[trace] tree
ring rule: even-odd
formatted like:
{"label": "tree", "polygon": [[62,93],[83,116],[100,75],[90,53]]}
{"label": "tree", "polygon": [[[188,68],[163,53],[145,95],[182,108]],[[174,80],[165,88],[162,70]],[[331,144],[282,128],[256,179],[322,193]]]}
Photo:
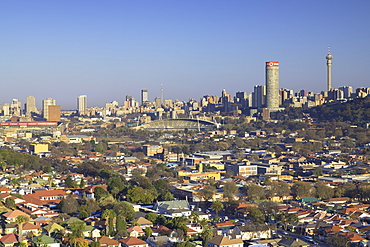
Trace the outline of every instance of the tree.
{"label": "tree", "polygon": [[276,218],[278,221],[279,222],[285,226],[286,229],[287,227],[287,225],[293,225],[297,222],[298,218],[297,214],[289,213],[285,212],[285,213],[278,214],[275,216],[277,216]]}
{"label": "tree", "polygon": [[370,198],[370,183],[369,183],[364,182],[360,184],[358,190],[360,198],[360,199],[365,200],[369,200]]}
{"label": "tree", "polygon": [[94,196],[98,202],[101,198],[104,198],[110,195],[110,193],[103,188],[101,187],[96,187],[94,190]]}
{"label": "tree", "polygon": [[83,232],[84,231],[86,226],[85,222],[75,222],[71,224],[70,224],[69,228],[70,226],[71,231],[68,235],[68,241],[70,245],[76,245],[76,239],[81,238],[82,238]]}
{"label": "tree", "polygon": [[216,201],[212,203],[211,208],[213,210],[216,212],[216,217],[218,217],[218,212],[224,208],[223,203],[218,200],[216,200]]}
{"label": "tree", "polygon": [[264,220],[264,216],[263,214],[259,209],[254,207],[250,207],[248,210],[248,215],[251,220],[256,223],[263,223],[265,219]]}
{"label": "tree", "polygon": [[69,188],[73,188],[77,187],[76,185],[76,181],[73,180],[69,174],[65,180],[65,187]]}
{"label": "tree", "polygon": [[108,236],[112,236],[113,234],[113,229],[112,222],[111,220],[116,217],[116,213],[112,210],[111,209],[108,209],[104,210],[101,216],[101,218],[106,220],[107,224],[106,231],[106,235]]}
{"label": "tree", "polygon": [[156,222],[157,218],[158,218],[158,214],[157,214],[153,212],[150,212],[146,214],[145,217],[145,218],[153,223]]}
{"label": "tree", "polygon": [[213,236],[213,232],[210,226],[208,225],[206,226],[204,226],[201,233],[200,234],[201,239],[202,237],[203,246],[208,246],[208,242]]}
{"label": "tree", "polygon": [[99,241],[94,241],[90,243],[90,247],[101,247],[101,245]]}
{"label": "tree", "polygon": [[86,207],[85,211],[90,214],[90,213],[95,212],[100,210],[99,204],[98,204],[96,200],[92,199],[90,199],[86,201]]}
{"label": "tree", "polygon": [[23,224],[27,222],[28,222],[29,218],[23,215],[18,215],[15,220],[15,222],[18,226],[19,242],[21,243],[23,240]]}
{"label": "tree", "polygon": [[347,243],[351,243],[346,241],[348,240],[344,239],[346,238],[341,237],[338,235],[330,235],[327,239],[326,243],[330,245],[328,246],[335,247],[341,247],[346,246],[350,247],[351,245]]}
{"label": "tree", "polygon": [[123,201],[122,201],[115,203],[113,206],[113,210],[116,214],[121,216],[128,220],[129,221],[134,219],[136,214],[134,209],[132,205],[127,202]]}
{"label": "tree", "polygon": [[79,205],[77,201],[72,195],[68,195],[66,199],[64,199],[61,203],[61,211],[65,213],[71,214],[72,213],[77,212],[78,208]]}
{"label": "tree", "polygon": [[159,198],[162,200],[167,201],[162,198],[168,193],[169,193],[170,188],[169,184],[166,180],[160,179],[158,180],[156,180],[153,184],[159,195]]}
{"label": "tree", "polygon": [[5,201],[5,205],[7,208],[14,209],[16,208],[15,200],[12,198],[6,198]]}
{"label": "tree", "polygon": [[117,234],[121,237],[127,236],[127,227],[126,218],[124,216],[120,215],[118,215],[116,221],[116,228]]}
{"label": "tree", "polygon": [[212,199],[216,192],[216,188],[213,186],[209,185],[207,186],[203,189],[199,191],[199,193],[200,197],[201,197],[207,202]]}
{"label": "tree", "polygon": [[191,215],[188,217],[190,218],[192,222],[197,223],[198,223],[199,219],[199,213],[195,211],[192,211]]}
{"label": "tree", "polygon": [[145,235],[147,238],[151,236],[153,232],[151,228],[149,227],[145,227],[147,228],[144,228]]}
{"label": "tree", "polygon": [[85,188],[85,184],[86,186],[85,181],[83,178],[82,178],[80,181],[79,188]]}
{"label": "tree", "polygon": [[86,211],[82,210],[81,212],[80,210],[80,213],[78,217],[83,220],[84,219],[88,217],[88,213]]}
{"label": "tree", "polygon": [[276,213],[278,209],[278,204],[276,202],[270,201],[262,201],[258,206],[259,209],[264,215],[266,217],[270,216]]}
{"label": "tree", "polygon": [[82,241],[78,241],[76,244],[76,247],[89,247],[89,243],[86,241],[84,240],[80,240]]}
{"label": "tree", "polygon": [[292,187],[292,192],[296,198],[298,198],[311,197],[313,194],[314,196],[315,189],[311,184],[304,182],[296,182]]}
{"label": "tree", "polygon": [[113,176],[115,177],[110,177],[107,182],[107,187],[108,189],[114,197],[120,192],[124,189],[124,183],[123,183],[121,178],[117,176]]}
{"label": "tree", "polygon": [[237,186],[236,186],[235,182],[231,181],[229,181],[225,183],[223,188],[224,194],[225,197],[229,199],[227,200],[229,201],[233,200],[235,194],[239,191]]}
{"label": "tree", "polygon": [[334,195],[334,189],[328,186],[324,183],[320,181],[315,184],[316,188],[316,196],[321,199],[325,199],[332,198]]}
{"label": "tree", "polygon": [[167,192],[163,195],[162,200],[165,201],[171,201],[174,199],[174,195],[170,192]]}
{"label": "tree", "polygon": [[152,203],[155,198],[156,198],[152,191],[147,189],[143,189],[142,187],[135,187],[131,189],[129,189],[127,194],[126,197],[128,201],[136,203],[148,204]]}
{"label": "tree", "polygon": [[246,194],[250,199],[255,200],[262,198],[260,197],[264,195],[265,195],[265,191],[264,191],[263,187],[254,184],[250,184],[246,186]]}

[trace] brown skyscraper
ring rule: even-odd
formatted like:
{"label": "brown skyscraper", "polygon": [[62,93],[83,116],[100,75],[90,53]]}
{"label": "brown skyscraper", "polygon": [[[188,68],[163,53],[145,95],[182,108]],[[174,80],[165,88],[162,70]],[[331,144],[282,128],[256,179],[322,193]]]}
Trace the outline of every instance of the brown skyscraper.
{"label": "brown skyscraper", "polygon": [[49,105],[48,108],[48,116],[47,121],[54,121],[59,122],[60,120],[60,105]]}

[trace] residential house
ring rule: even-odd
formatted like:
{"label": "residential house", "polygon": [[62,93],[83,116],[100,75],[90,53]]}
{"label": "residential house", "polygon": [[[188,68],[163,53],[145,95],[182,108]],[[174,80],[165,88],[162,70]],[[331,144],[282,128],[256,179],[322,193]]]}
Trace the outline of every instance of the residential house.
{"label": "residential house", "polygon": [[17,225],[15,224],[5,223],[3,227],[3,234],[7,234],[16,233],[17,229]]}
{"label": "residential house", "polygon": [[16,234],[12,233],[11,234],[7,234],[0,238],[0,242],[5,246],[3,247],[12,247],[17,244],[18,244],[18,236]]}
{"label": "residential house", "polygon": [[3,213],[4,220],[8,223],[10,223],[15,222],[16,218],[20,215],[24,216],[28,218],[29,218],[31,217],[27,214],[19,210],[12,210],[14,211],[10,211],[4,214]]}
{"label": "residential house", "polygon": [[38,235],[40,236],[36,236],[30,240],[35,246],[42,247],[48,246],[46,247],[60,247],[60,243],[55,239],[49,236],[45,235]]}
{"label": "residential house", "polygon": [[149,244],[147,242],[142,240],[135,237],[129,237],[127,238],[119,240],[123,247],[149,247]]}
{"label": "residential house", "polygon": [[127,231],[129,235],[130,236],[135,237],[144,236],[145,234],[144,230],[142,229],[145,229],[141,226],[135,226],[128,228]]}
{"label": "residential house", "polygon": [[167,211],[177,209],[182,209],[189,210],[190,208],[188,201],[184,200],[179,200],[177,201],[164,201],[156,202],[153,209],[157,211],[159,211],[160,214],[166,214]]}
{"label": "residential house", "polygon": [[120,245],[121,244],[117,241],[106,236],[101,236],[103,237],[97,238],[98,243],[99,241],[101,245],[101,247],[119,247]]}
{"label": "residential house", "polygon": [[153,225],[153,223],[152,222],[148,220],[143,217],[140,217],[136,219],[131,221],[131,223],[135,223],[144,228],[148,227],[152,227]]}
{"label": "residential house", "polygon": [[232,229],[232,234],[236,236],[237,236],[243,240],[265,239],[268,239],[272,237],[271,230],[269,226],[268,225],[260,224],[259,225],[245,224],[246,225],[236,226],[236,227]]}
{"label": "residential house", "polygon": [[29,222],[28,222],[24,224],[23,223],[23,228],[22,235],[30,235],[28,234],[38,235],[40,230],[42,229],[38,226]]}
{"label": "residential house", "polygon": [[209,240],[208,245],[210,247],[222,247],[220,246],[227,247],[243,247],[243,240],[239,238],[231,238],[231,236],[216,235],[216,236]]}
{"label": "residential house", "polygon": [[54,222],[49,224],[44,227],[43,228],[49,236],[53,234],[53,233],[66,231],[66,229],[62,226]]}
{"label": "residential house", "polygon": [[308,247],[312,245],[304,241],[297,238],[294,238],[286,239],[285,238],[278,242],[279,246],[290,247]]}

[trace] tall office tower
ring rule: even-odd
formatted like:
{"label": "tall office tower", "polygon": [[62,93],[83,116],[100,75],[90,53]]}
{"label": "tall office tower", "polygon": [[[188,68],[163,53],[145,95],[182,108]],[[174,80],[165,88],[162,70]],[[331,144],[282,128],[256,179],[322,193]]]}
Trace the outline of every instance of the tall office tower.
{"label": "tall office tower", "polygon": [[21,110],[21,102],[18,101],[18,99],[13,99],[12,103],[10,107],[10,114],[14,116],[20,116],[22,111]]}
{"label": "tall office tower", "polygon": [[160,97],[155,97],[155,101],[154,99],[155,103],[155,105],[157,108],[161,107],[162,103],[162,101]]}
{"label": "tall office tower", "polygon": [[266,93],[266,86],[258,85],[257,84],[254,88],[253,97],[252,101],[253,99],[252,107],[255,108],[261,108],[265,105]]}
{"label": "tall office tower", "polygon": [[344,98],[350,98],[352,97],[353,89],[351,86],[342,86],[344,87],[339,87],[338,89],[343,91],[344,95]]}
{"label": "tall office tower", "polygon": [[150,100],[148,98],[148,90],[144,89],[142,90],[141,91],[141,104],[143,105]]}
{"label": "tall office tower", "polygon": [[47,106],[48,110],[48,114],[47,121],[52,121],[59,122],[60,120],[60,114],[61,116],[60,109],[60,105],[49,105]]}
{"label": "tall office tower", "polygon": [[3,106],[3,115],[5,116],[9,116],[10,114],[10,107],[9,103],[5,103]]}
{"label": "tall office tower", "polygon": [[266,62],[266,95],[267,93],[266,99],[267,97],[266,103],[266,107],[271,111],[275,111],[279,109],[279,63],[277,62]]}
{"label": "tall office tower", "polygon": [[247,107],[248,105],[248,96],[246,92],[242,92],[238,91],[237,93],[236,91],[236,94],[234,102],[237,103],[241,104],[242,107]]}
{"label": "tall office tower", "polygon": [[28,96],[27,98],[26,96],[25,111],[26,116],[30,117],[32,112],[37,113],[38,113],[38,111],[36,105],[36,100],[34,96]]}
{"label": "tall office tower", "polygon": [[56,105],[56,100],[51,98],[46,98],[48,99],[45,99],[41,102],[43,102],[42,106],[43,104],[43,118],[48,119],[48,114],[49,110],[48,106],[52,105]]}
{"label": "tall office tower", "polygon": [[85,95],[80,95],[79,97],[78,95],[77,102],[78,114],[80,115],[84,115],[86,114],[87,104],[87,96]]}
{"label": "tall office tower", "polygon": [[331,88],[332,90],[332,73],[331,69],[332,65],[332,59],[333,57],[330,52],[330,45],[328,48],[328,53],[326,57],[327,61],[327,90],[328,92]]}

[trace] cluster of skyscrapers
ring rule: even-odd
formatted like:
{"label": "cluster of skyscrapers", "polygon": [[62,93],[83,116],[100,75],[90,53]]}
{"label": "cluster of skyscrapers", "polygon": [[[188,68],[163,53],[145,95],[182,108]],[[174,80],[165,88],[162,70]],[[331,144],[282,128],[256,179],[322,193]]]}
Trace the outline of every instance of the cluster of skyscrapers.
{"label": "cluster of skyscrapers", "polygon": [[[221,96],[210,95],[206,95],[201,98],[199,102],[192,99],[186,102],[176,100],[164,99],[162,86],[160,97],[156,97],[153,102],[149,100],[149,93],[147,89],[141,90],[141,102],[136,101],[131,95],[127,95],[121,107],[117,101],[107,102],[104,107],[97,107],[87,108],[87,95],[81,95],[77,97],[77,110],[73,114],[83,116],[119,116],[131,113],[153,113],[159,115],[166,114],[170,117],[181,114],[217,113],[239,115],[237,114],[253,115],[257,113],[278,111],[287,106],[294,107],[310,107],[323,104],[328,101],[344,101],[351,98],[360,97],[366,97],[370,92],[370,88],[358,88],[355,90],[348,86],[339,87],[338,90],[332,87],[332,56],[329,49],[326,57],[327,63],[327,90],[320,93],[315,93],[302,90],[296,93],[288,89],[279,89],[279,62],[275,61],[270,61],[265,63],[265,85],[256,85],[252,93],[239,92],[233,97],[224,90],[222,90]],[[40,119],[50,121],[60,121],[61,110],[55,99],[49,98],[43,100],[41,114],[36,107],[36,100],[34,96],[27,96],[23,111],[22,104],[15,98],[11,104],[5,104],[0,107],[0,122],[7,121],[11,117],[16,116],[22,118],[19,120],[30,121],[33,119]]]}

